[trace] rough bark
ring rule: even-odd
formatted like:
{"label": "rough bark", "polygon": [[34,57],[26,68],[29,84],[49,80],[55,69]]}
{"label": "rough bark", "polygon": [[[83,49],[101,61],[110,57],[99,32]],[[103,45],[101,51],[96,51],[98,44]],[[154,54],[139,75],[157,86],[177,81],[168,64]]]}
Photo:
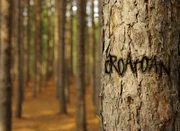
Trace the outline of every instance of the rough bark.
{"label": "rough bark", "polygon": [[16,1],[17,3],[15,4],[17,4],[16,8],[18,21],[17,22],[17,38],[16,47],[17,63],[16,61],[17,66],[17,70],[16,81],[17,79],[16,86],[17,91],[16,94],[17,92],[16,105],[16,109],[15,116],[19,118],[21,117],[22,113],[22,107],[23,91],[23,2],[22,0]]}
{"label": "rough bark", "polygon": [[0,64],[1,62],[0,70],[1,74],[0,72],[0,130],[3,131],[11,131],[11,92],[12,88],[11,81],[10,72],[11,54],[10,56],[11,50],[10,51],[11,45],[11,23],[12,13],[11,15],[12,4],[11,6],[12,1],[10,0],[5,0],[7,1],[1,0],[0,0],[0,4],[1,6],[0,10],[1,18],[1,22],[0,39],[1,46],[0,55]]}
{"label": "rough bark", "polygon": [[180,65],[180,56],[178,56],[178,44],[180,41],[180,25],[179,27],[180,15],[179,2],[172,0],[165,1],[159,0],[140,1],[136,0],[111,0],[113,1],[104,0],[103,3],[103,62],[101,101],[102,101],[101,106],[102,126],[104,131],[141,131],[180,131],[179,107],[180,93],[179,95],[180,86],[178,69]]}
{"label": "rough bark", "polygon": [[66,106],[65,89],[65,29],[66,13],[66,2],[65,0],[61,0],[60,3],[60,11],[59,15],[61,15],[57,18],[59,18],[59,42],[60,46],[59,47],[59,72],[58,76],[59,78],[58,80],[59,84],[58,82],[59,94],[59,106],[60,104],[59,112],[64,114],[65,113],[67,112]]}
{"label": "rough bark", "polygon": [[77,83],[76,88],[76,94],[77,92],[76,98],[77,96],[76,101],[77,110],[76,113],[76,130],[79,131],[86,131],[86,124],[85,107],[85,28],[86,24],[85,17],[86,5],[86,1],[84,0],[77,0],[77,36],[77,58],[76,71],[77,69],[76,80]]}

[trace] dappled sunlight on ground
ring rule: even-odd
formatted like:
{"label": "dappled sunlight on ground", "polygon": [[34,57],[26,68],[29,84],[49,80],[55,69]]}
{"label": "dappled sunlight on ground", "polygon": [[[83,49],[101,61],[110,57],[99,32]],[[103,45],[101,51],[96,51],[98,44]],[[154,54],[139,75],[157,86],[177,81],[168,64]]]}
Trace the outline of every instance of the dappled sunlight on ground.
{"label": "dappled sunlight on ground", "polygon": [[[68,106],[68,114],[66,115],[62,115],[58,113],[59,102],[56,100],[55,93],[55,88],[53,83],[51,80],[46,88],[43,87],[40,94],[35,98],[32,97],[32,92],[31,83],[29,84],[30,86],[25,89],[25,95],[23,103],[23,112],[22,119],[18,119],[14,117],[14,113],[13,116],[13,131],[76,131],[75,122],[76,118],[75,117],[76,108],[75,101],[76,100],[75,95],[75,89],[74,85],[71,85],[70,90],[71,95],[70,99],[70,103],[66,106]],[[91,103],[90,95],[90,91],[89,87],[85,89],[87,93],[86,98],[86,105],[87,109],[86,111],[87,117],[88,131],[98,131],[98,119],[94,113],[94,108]],[[13,113],[15,109],[15,97],[13,97]]]}

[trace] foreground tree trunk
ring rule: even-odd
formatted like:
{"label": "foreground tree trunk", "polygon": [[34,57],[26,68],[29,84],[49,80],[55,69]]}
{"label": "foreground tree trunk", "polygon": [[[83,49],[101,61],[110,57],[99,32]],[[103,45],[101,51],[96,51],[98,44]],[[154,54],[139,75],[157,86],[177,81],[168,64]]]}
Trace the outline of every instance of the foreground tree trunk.
{"label": "foreground tree trunk", "polygon": [[77,97],[76,100],[77,109],[76,114],[76,130],[79,131],[86,131],[86,125],[85,108],[85,27],[86,23],[85,20],[86,2],[85,0],[77,0],[77,36],[77,60],[76,64],[77,68],[76,81],[77,81],[76,90],[77,95],[75,96]]}
{"label": "foreground tree trunk", "polygon": [[180,110],[179,106],[180,94],[180,84],[179,82],[180,74],[178,70],[180,66],[180,57],[178,54],[178,45],[180,42],[180,25],[179,27],[180,15],[179,2],[172,0],[167,1],[157,0],[140,1],[136,0],[130,0],[106,1],[104,0],[103,5],[103,63],[101,100],[101,120],[103,131],[141,131],[180,131]]}
{"label": "foreground tree trunk", "polygon": [[10,0],[5,0],[7,1],[1,0],[0,0],[0,4],[1,6],[0,10],[1,18],[2,21],[1,22],[0,39],[1,46],[0,55],[0,64],[1,62],[0,71],[0,131],[11,131],[11,92],[12,88],[11,88],[10,69],[10,61],[11,63],[10,57],[11,59],[10,55],[11,49],[10,51],[11,43],[11,21],[12,16],[10,13],[12,8],[13,7],[9,5],[13,2]]}

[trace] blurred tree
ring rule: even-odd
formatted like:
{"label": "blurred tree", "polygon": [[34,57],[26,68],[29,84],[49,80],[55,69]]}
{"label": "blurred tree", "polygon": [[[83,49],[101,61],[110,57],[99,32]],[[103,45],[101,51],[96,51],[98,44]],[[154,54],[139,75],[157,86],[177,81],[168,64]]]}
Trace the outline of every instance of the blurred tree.
{"label": "blurred tree", "polygon": [[101,92],[101,116],[102,130],[106,131],[111,130],[152,131],[178,131],[180,128],[180,114],[179,110],[180,96],[180,87],[178,70],[180,66],[180,56],[178,56],[178,46],[180,39],[180,28],[179,23],[180,19],[179,12],[179,1],[161,1],[163,0],[133,1],[122,0],[120,1],[103,1],[103,41],[101,45],[103,48],[103,67],[101,85],[102,83]]}
{"label": "blurred tree", "polygon": [[48,53],[47,58],[47,67],[46,71],[47,69],[46,73],[47,72],[46,76],[47,74],[47,80],[52,76],[53,70],[53,55],[54,57],[53,52],[53,46],[54,48],[53,41],[53,15],[52,8],[52,4],[51,0],[49,0],[48,3],[48,22],[47,20],[48,24],[47,23],[48,31],[48,35],[47,33],[48,40],[47,55]]}
{"label": "blurred tree", "polygon": [[96,72],[95,70],[96,75],[94,76],[96,76],[95,79],[95,101],[96,113],[99,115],[100,106],[99,101],[100,103],[99,94],[100,96],[101,80],[101,65],[102,49],[101,51],[102,47],[102,40],[101,42],[102,38],[102,32],[101,34],[102,26],[102,0],[98,0],[98,4],[99,10],[98,15],[99,13],[98,22],[98,44],[96,44],[96,54],[95,52],[96,56],[95,68]]}
{"label": "blurred tree", "polygon": [[55,33],[54,37],[55,37],[54,54],[54,66],[55,64],[54,69],[55,80],[56,92],[55,94],[57,99],[59,95],[58,81],[59,67],[59,61],[58,57],[59,59],[59,53],[58,55],[59,49],[59,44],[60,46],[59,41],[59,37],[58,39],[59,35],[59,15],[60,17],[59,12],[60,14],[59,9],[60,3],[59,5],[59,0],[55,0],[55,18],[54,23],[55,29]]}
{"label": "blurred tree", "polygon": [[32,18],[31,8],[30,1],[32,0],[27,0],[27,38],[26,36],[27,40],[27,51],[26,49],[27,57],[27,63],[26,67],[27,65],[26,70],[27,68],[25,75],[26,73],[25,82],[27,85],[30,79],[30,52],[31,46],[32,32],[32,28],[31,30],[32,26],[32,22],[31,24],[32,19],[31,16]]}
{"label": "blurred tree", "polygon": [[92,57],[92,69],[91,74],[92,72],[91,77],[91,82],[92,80],[91,85],[92,102],[94,106],[95,104],[95,98],[96,92],[95,94],[96,89],[95,91],[96,87],[95,83],[96,79],[95,67],[96,59],[96,38],[95,34],[96,35],[95,31],[95,27],[94,14],[94,0],[91,0],[91,19],[92,27],[92,31],[91,36],[92,34],[91,38],[92,36],[92,46],[91,50],[92,49],[91,53]]}
{"label": "blurred tree", "polygon": [[71,77],[74,75],[73,72],[74,74],[73,69],[73,43],[74,45],[73,40],[73,20],[74,16],[73,11],[73,0],[69,0],[70,6],[70,27],[69,25],[70,29],[69,32],[70,30],[70,41],[69,39],[70,43],[71,50],[70,48],[71,54],[70,58],[71,62],[71,67],[70,65],[71,69]]}
{"label": "blurred tree", "polygon": [[[17,36],[16,31],[17,27],[16,29],[17,24],[16,26],[17,20],[15,17],[15,15],[13,15],[12,18],[12,24],[11,22],[12,28],[11,43],[11,75],[12,81],[16,79],[15,74],[16,76],[16,68],[17,70],[16,65],[16,57],[12,57],[12,56],[16,56],[16,50],[15,50],[17,39],[16,34]],[[16,11],[15,6],[16,5],[15,2],[17,1],[11,1],[13,2],[12,5],[12,11],[15,12]]]}
{"label": "blurred tree", "polygon": [[10,72],[11,54],[10,56],[11,48],[11,35],[12,13],[12,4],[11,6],[12,1],[10,0],[0,0],[0,16],[1,22],[0,35],[0,40],[1,45],[0,52],[0,58],[1,62],[0,69],[0,108],[0,131],[11,131],[11,93],[12,89]]}
{"label": "blurred tree", "polygon": [[45,61],[44,80],[44,85],[46,88],[48,80],[52,77],[53,73],[54,63],[53,64],[54,58],[54,43],[53,39],[54,41],[53,36],[54,32],[53,28],[54,24],[53,21],[54,23],[53,19],[54,17],[53,15],[52,8],[54,8],[52,4],[52,2],[53,1],[50,0],[46,1],[47,9],[47,42],[46,57]]}
{"label": "blurred tree", "polygon": [[58,81],[59,99],[60,109],[59,107],[59,112],[64,114],[67,113],[66,105],[65,90],[65,72],[66,74],[65,69],[65,30],[66,14],[66,0],[61,0],[60,3],[60,12],[58,17],[59,19],[59,45],[60,43],[59,48],[59,54],[58,58],[59,62],[59,68]]}
{"label": "blurred tree", "polygon": [[23,60],[23,47],[24,49],[23,44],[24,44],[23,39],[23,3],[24,5],[23,0],[16,0],[16,15],[15,13],[17,20],[16,18],[17,22],[17,33],[16,31],[17,36],[16,49],[17,59],[16,57],[17,63],[16,61],[17,67],[16,84],[17,94],[16,105],[16,109],[15,116],[19,118],[21,117],[22,113],[22,108],[23,92],[23,66],[24,68],[23,63],[24,63]]}
{"label": "blurred tree", "polygon": [[[1,37],[1,20],[2,22],[1,18],[2,19],[0,14],[0,35]],[[0,12],[1,14],[1,0],[0,1]],[[1,38],[0,40],[0,52],[1,50]],[[1,65],[1,60],[0,62],[0,67]],[[0,53],[1,55],[1,51]],[[1,56],[0,55],[0,57],[1,57]]]}
{"label": "blurred tree", "polygon": [[36,96],[36,92],[40,92],[41,83],[42,63],[42,30],[43,26],[42,22],[43,14],[43,8],[42,8],[44,0],[40,0],[38,1],[34,1],[35,18],[35,32],[34,49],[34,87],[33,96]]}
{"label": "blurred tree", "polygon": [[77,36],[77,65],[76,71],[77,69],[76,80],[77,83],[76,88],[76,104],[77,108],[76,117],[76,125],[77,131],[86,131],[86,123],[85,106],[85,35],[86,19],[85,21],[86,15],[86,0],[77,0]]}

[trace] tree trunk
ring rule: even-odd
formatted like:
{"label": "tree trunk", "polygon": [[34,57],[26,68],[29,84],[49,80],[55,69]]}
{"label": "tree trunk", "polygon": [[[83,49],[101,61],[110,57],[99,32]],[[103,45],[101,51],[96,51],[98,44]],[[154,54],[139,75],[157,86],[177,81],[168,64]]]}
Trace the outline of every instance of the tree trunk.
{"label": "tree trunk", "polygon": [[104,131],[120,131],[124,130],[129,131],[180,131],[180,115],[179,111],[180,89],[179,74],[178,70],[180,66],[180,56],[178,56],[178,44],[180,41],[180,28],[179,24],[180,18],[180,11],[179,6],[180,2],[171,0],[167,1],[157,0],[140,1],[134,0],[123,0],[119,1],[104,1],[102,5],[103,5],[103,63],[101,100],[101,106],[102,126]]}
{"label": "tree trunk", "polygon": [[[14,14],[11,19],[12,19],[12,24],[11,22],[12,27],[10,28],[12,28],[11,41],[11,56],[16,56],[16,51],[15,53],[16,49],[15,51],[16,43],[16,38],[17,40],[16,35],[17,35],[16,32],[17,27],[16,26],[16,22],[17,20],[14,16],[16,15]],[[11,79],[12,81],[15,80],[16,69],[15,64],[16,66],[16,57],[11,57]],[[15,2],[17,1],[11,1],[13,2],[12,5],[12,10],[11,8],[12,12],[15,12]]]}
{"label": "tree trunk", "polygon": [[100,101],[99,96],[101,84],[101,71],[102,69],[100,65],[101,65],[101,61],[102,49],[101,51],[102,47],[101,44],[102,36],[102,32],[101,34],[102,30],[102,0],[98,0],[99,3],[98,4],[99,10],[98,15],[99,13],[98,24],[98,44],[96,46],[96,56],[95,71],[96,75],[95,80],[95,102],[96,112],[99,116],[100,111],[99,113],[100,107]]}
{"label": "tree trunk", "polygon": [[65,89],[65,51],[64,53],[65,47],[65,29],[66,13],[66,2],[65,0],[61,0],[60,3],[60,9],[59,7],[60,11],[58,19],[59,17],[59,45],[60,43],[59,50],[59,78],[58,80],[59,84],[58,82],[59,94],[59,103],[60,105],[59,112],[65,114],[67,111],[66,106]]}
{"label": "tree trunk", "polygon": [[17,87],[16,86],[17,92],[16,105],[16,109],[15,116],[19,118],[20,118],[22,114],[22,107],[23,91],[23,2],[22,0],[16,1],[17,3],[15,4],[17,4],[16,8],[18,21],[17,22],[17,35],[18,33],[17,38],[16,46],[17,60],[17,73],[16,77],[17,81],[16,85]]}
{"label": "tree trunk", "polygon": [[54,63],[55,61],[54,66],[55,64],[54,68],[55,80],[56,91],[55,95],[58,100],[59,92],[58,84],[59,68],[59,61],[58,57],[59,59],[59,53],[58,55],[59,49],[59,37],[58,39],[59,33],[59,15],[60,17],[59,12],[60,14],[59,9],[59,4],[60,6],[59,1],[60,0],[55,0],[55,18],[54,22],[55,28],[55,36],[54,34],[55,38],[55,42],[54,53]]}
{"label": "tree trunk", "polygon": [[28,10],[28,14],[27,18],[28,16],[27,25],[27,65],[26,69],[27,67],[26,80],[25,81],[28,86],[28,83],[30,79],[30,56],[31,42],[31,35],[32,37],[31,32],[32,34],[31,30],[32,32],[31,28],[32,24],[31,23],[31,9],[30,0],[26,0],[28,1],[27,4]]}
{"label": "tree trunk", "polygon": [[41,82],[41,78],[42,56],[42,48],[41,50],[42,46],[42,13],[43,13],[42,9],[42,5],[43,1],[35,1],[35,6],[34,4],[35,8],[35,33],[34,50],[34,83],[33,87],[34,86],[33,95],[35,98],[37,91],[38,93],[40,92]]}
{"label": "tree trunk", "polygon": [[92,71],[91,78],[91,82],[92,80],[91,84],[91,88],[92,100],[93,105],[95,105],[95,98],[96,92],[95,94],[96,88],[95,82],[96,78],[95,66],[96,60],[96,42],[95,33],[95,29],[94,14],[94,0],[91,0],[91,6],[92,4],[91,11],[91,18],[92,22],[91,20],[92,24],[92,33],[91,31],[92,37],[91,35],[92,39],[92,43],[91,41],[92,47],[91,45],[92,49],[91,53],[92,55],[92,66],[91,70],[92,68],[91,73]]}
{"label": "tree trunk", "polygon": [[[48,54],[47,55],[47,72],[46,70],[47,76],[47,81],[51,76],[52,78],[53,70],[53,24],[52,19],[53,21],[53,15],[51,9],[52,9],[52,5],[50,3],[48,9],[49,11],[47,12],[51,12],[48,16],[48,45],[47,50]],[[48,2],[51,3],[51,0]]]}
{"label": "tree trunk", "polygon": [[76,127],[77,131],[86,131],[86,124],[85,107],[85,32],[86,20],[85,22],[86,1],[84,0],[77,0],[77,36],[77,60],[76,64],[77,68],[76,81],[77,82],[76,89],[76,94],[77,92],[76,98],[77,96],[76,101],[77,108],[76,115]]}
{"label": "tree trunk", "polygon": [[73,12],[72,8],[73,10],[73,1],[71,0],[69,1],[70,5],[70,45],[71,49],[70,47],[71,54],[70,58],[71,62],[71,67],[70,65],[71,69],[71,77],[75,76],[74,75],[74,71],[73,68],[74,70],[73,66],[74,68],[73,64],[74,66],[73,61],[74,60],[73,57],[74,50],[73,46],[74,48],[73,43],[74,45],[73,40],[73,35],[74,37],[73,30],[73,19],[74,17]]}
{"label": "tree trunk", "polygon": [[[2,17],[0,16],[0,36],[1,36],[1,21],[2,21]],[[3,5],[1,4],[1,0],[0,0],[0,13],[1,13],[1,6]],[[1,39],[0,39],[0,51],[1,51]],[[0,61],[0,66],[1,66],[1,61]],[[2,53],[0,52],[0,54]],[[1,37],[0,37],[1,38]],[[1,56],[0,56],[1,57]]]}
{"label": "tree trunk", "polygon": [[44,83],[45,88],[47,85],[47,83],[49,79],[52,75],[53,71],[53,41],[52,37],[53,29],[52,31],[53,27],[52,17],[51,8],[52,8],[50,3],[52,2],[50,1],[51,0],[47,1],[47,9],[48,13],[47,24],[48,29],[47,30],[47,48],[46,52],[47,50],[46,58],[45,71],[44,78],[45,76]]}
{"label": "tree trunk", "polygon": [[10,72],[11,54],[10,56],[11,50],[11,23],[12,13],[11,15],[12,4],[11,6],[12,1],[10,0],[5,0],[7,1],[1,0],[0,0],[0,4],[1,6],[0,10],[1,18],[1,26],[0,35],[1,33],[0,40],[1,45],[0,56],[1,65],[0,68],[0,107],[0,131],[11,131],[11,91],[12,89]]}

